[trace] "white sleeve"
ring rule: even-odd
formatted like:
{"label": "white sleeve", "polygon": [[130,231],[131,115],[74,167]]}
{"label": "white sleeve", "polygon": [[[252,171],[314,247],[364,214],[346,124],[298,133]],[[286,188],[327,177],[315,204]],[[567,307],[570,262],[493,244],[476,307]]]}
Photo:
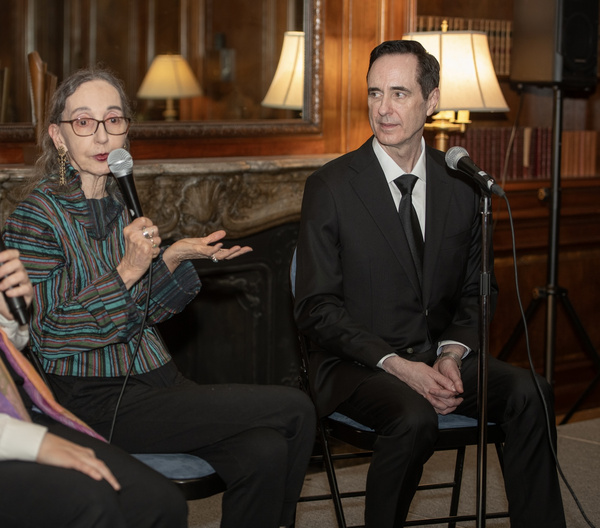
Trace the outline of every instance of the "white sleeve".
{"label": "white sleeve", "polygon": [[28,325],[20,326],[17,321],[8,319],[1,314],[0,315],[0,325],[7,335],[8,339],[14,344],[17,349],[22,350],[27,345],[29,338],[29,329]]}
{"label": "white sleeve", "polygon": [[46,427],[36,424],[16,419],[6,414],[0,414],[0,461],[7,460],[35,461],[37,457],[42,441],[47,431]]}
{"label": "white sleeve", "polygon": [[446,341],[441,341],[438,343],[437,356],[441,355],[443,345],[455,344],[460,345],[465,348],[465,350],[463,354],[462,359],[466,358],[467,356],[471,351],[471,349],[462,343],[456,341],[448,340],[444,340]]}

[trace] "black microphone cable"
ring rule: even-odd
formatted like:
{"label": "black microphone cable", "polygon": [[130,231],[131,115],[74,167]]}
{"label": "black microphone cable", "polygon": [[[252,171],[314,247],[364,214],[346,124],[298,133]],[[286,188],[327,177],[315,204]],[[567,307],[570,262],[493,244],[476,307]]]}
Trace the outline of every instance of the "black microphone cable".
{"label": "black microphone cable", "polygon": [[[513,147],[518,128],[519,120],[521,115],[523,102],[523,94],[522,90],[519,94],[518,104],[514,120],[505,153],[504,160],[504,165],[502,169],[502,173],[500,179],[500,184],[503,189],[507,181],[510,160],[513,153]],[[492,231],[496,228],[501,208],[502,201],[499,200],[494,217]]]}
{"label": "black microphone cable", "polygon": [[[132,177],[133,169],[133,161],[130,153],[124,149],[116,149],[109,154],[108,161],[109,168],[115,177],[123,198],[124,204],[133,219],[137,217],[143,216],[142,210],[137,195]],[[125,376],[121,390],[115,406],[108,441],[111,442],[118,413],[123,396],[140,348],[146,326],[149,308],[150,296],[152,284],[152,276],[153,266],[151,261],[148,272],[146,300],[140,330],[128,370]]]}
{"label": "black microphone cable", "polygon": [[[538,393],[542,401],[545,417],[548,439],[557,470],[561,478],[575,502],[577,507],[588,526],[596,528],[586,514],[581,504],[574,491],[563,472],[559,462],[555,447],[552,441],[552,428],[551,424],[552,418],[549,411],[548,406],[537,378],[530,347],[529,336],[526,317],[524,311],[519,289],[517,258],[516,253],[516,244],[513,220],[512,214],[507,196],[505,194],[504,199],[506,203],[512,240],[513,264],[514,268],[516,295],[519,308],[524,328],[524,335],[528,360],[533,379]],[[558,434],[557,436],[557,445],[558,443]]]}
{"label": "black microphone cable", "polygon": [[151,262],[148,272],[147,290],[143,316],[141,325],[134,350],[129,367],[122,385],[120,393],[116,403],[111,424],[108,442],[111,443],[119,408],[129,379],[138,354],[145,329],[148,315],[152,282],[152,276],[153,266]]}

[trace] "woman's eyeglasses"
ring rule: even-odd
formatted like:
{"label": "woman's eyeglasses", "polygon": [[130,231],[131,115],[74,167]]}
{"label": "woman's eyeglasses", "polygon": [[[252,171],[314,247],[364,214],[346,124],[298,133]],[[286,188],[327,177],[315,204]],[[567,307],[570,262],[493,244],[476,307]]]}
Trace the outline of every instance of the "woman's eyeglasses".
{"label": "woman's eyeglasses", "polygon": [[82,137],[91,136],[95,134],[102,123],[107,134],[114,135],[122,135],[128,132],[131,119],[124,117],[111,117],[104,120],[98,120],[93,118],[84,117],[71,120],[60,121],[60,123],[69,123],[76,135]]}

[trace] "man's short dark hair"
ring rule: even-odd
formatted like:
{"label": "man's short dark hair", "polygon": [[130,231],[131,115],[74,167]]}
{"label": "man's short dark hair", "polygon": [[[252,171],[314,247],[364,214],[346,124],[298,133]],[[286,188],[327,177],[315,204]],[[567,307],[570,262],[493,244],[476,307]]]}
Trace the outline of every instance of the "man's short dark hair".
{"label": "man's short dark hair", "polygon": [[424,99],[428,98],[433,89],[439,86],[440,69],[438,60],[432,55],[426,51],[422,44],[414,40],[390,40],[380,44],[371,51],[367,77],[374,62],[379,58],[385,55],[398,54],[414,54],[418,61],[417,74],[417,81],[421,88]]}

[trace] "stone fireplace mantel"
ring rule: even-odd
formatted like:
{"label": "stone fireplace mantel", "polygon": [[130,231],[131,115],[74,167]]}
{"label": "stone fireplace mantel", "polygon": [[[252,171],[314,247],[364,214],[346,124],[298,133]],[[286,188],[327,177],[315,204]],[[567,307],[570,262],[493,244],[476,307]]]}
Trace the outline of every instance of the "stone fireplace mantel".
{"label": "stone fireplace mantel", "polygon": [[[219,158],[143,161],[134,164],[134,174],[136,187],[144,214],[159,225],[163,239],[173,239],[202,236],[219,229],[226,229],[228,238],[242,238],[282,224],[298,221],[304,184],[307,176],[335,156],[321,156],[242,158]],[[32,166],[6,166],[0,168],[0,220],[2,224],[16,205],[14,189],[34,172]]]}

